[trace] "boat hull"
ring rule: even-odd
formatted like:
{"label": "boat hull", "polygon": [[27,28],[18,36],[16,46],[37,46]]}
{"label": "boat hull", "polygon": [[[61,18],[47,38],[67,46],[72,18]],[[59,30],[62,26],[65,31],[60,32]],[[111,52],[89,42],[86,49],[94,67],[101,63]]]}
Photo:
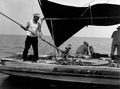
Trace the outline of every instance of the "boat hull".
{"label": "boat hull", "polygon": [[26,77],[35,78],[51,80],[60,81],[70,82],[79,83],[89,83],[96,84],[113,85],[120,85],[120,68],[107,67],[93,66],[84,66],[62,65],[51,64],[41,63],[24,62],[9,61],[5,61],[4,65],[1,65],[0,68],[0,72],[6,74],[10,75]]}

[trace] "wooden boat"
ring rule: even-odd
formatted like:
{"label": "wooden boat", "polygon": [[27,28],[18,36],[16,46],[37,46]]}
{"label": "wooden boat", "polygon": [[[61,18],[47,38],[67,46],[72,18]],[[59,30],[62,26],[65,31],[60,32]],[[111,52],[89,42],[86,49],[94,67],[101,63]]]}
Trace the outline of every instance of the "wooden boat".
{"label": "wooden boat", "polygon": [[[23,61],[21,60],[19,54],[18,57],[14,57],[14,56],[11,57],[1,58],[0,67],[0,72],[6,74],[10,75],[19,76],[35,78],[46,79],[51,80],[62,81],[78,83],[90,83],[97,84],[114,85],[120,85],[120,68],[115,67],[111,67],[107,64],[109,64],[109,58],[104,58],[107,60],[99,59],[95,59],[75,58],[71,58],[76,62],[74,65],[68,64],[61,63],[63,64],[61,64],[56,61],[51,59],[48,60],[49,57],[44,55],[44,57],[39,57],[39,59],[37,63],[34,63],[30,61]],[[84,64],[82,65],[81,66],[81,61]],[[72,59],[67,59],[70,60]],[[62,61],[65,62],[67,61]],[[73,61],[72,62],[73,64]]]}
{"label": "wooden boat", "polygon": [[[46,55],[39,56],[39,59],[37,63],[34,63],[30,61],[23,61],[21,60],[21,56],[22,55],[19,54],[4,58],[0,58],[0,72],[6,74],[10,75],[27,77],[45,79],[51,80],[62,81],[78,83],[89,83],[96,84],[115,85],[120,85],[120,70],[119,65],[111,61],[112,60],[108,57],[98,58],[79,58],[73,57],[66,59],[68,60],[63,60],[62,58],[54,56]],[[99,4],[91,6],[92,9],[94,13],[92,16],[94,16],[92,19],[90,13],[87,12],[83,17],[82,13],[89,7],[75,7],[63,5],[52,2],[48,0],[38,0],[38,4],[39,3],[46,21],[51,34],[53,39],[54,39],[55,45],[57,47],[58,47],[65,41],[75,33],[82,28],[87,25],[99,25],[101,26],[112,25],[120,23],[118,19],[120,15],[117,11],[119,11],[120,6],[118,5],[104,4]],[[104,12],[105,13],[100,13],[103,11],[102,10],[101,8],[106,8]],[[111,10],[111,9],[116,12],[109,14],[108,12],[112,11]],[[69,31],[68,35],[62,33],[66,33]],[[93,20],[94,24],[90,22]],[[55,60],[51,59],[55,57]],[[99,14],[98,12],[97,10],[99,10]],[[60,39],[58,38],[61,37]]]}

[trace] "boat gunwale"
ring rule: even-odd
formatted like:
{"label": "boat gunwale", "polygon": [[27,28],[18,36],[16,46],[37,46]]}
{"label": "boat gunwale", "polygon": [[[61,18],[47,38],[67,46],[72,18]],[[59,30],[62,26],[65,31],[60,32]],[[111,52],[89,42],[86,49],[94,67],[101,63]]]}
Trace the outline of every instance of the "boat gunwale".
{"label": "boat gunwale", "polygon": [[[31,68],[17,68],[13,67],[15,68],[11,67],[0,67],[1,72],[2,70],[5,71],[5,70],[8,71],[13,71],[27,73],[25,72],[30,73],[36,73],[40,74],[38,73],[45,74],[50,74],[63,76],[61,75],[65,75],[69,76],[67,75],[72,76],[86,77],[92,77],[103,78],[107,78],[120,79],[120,76],[111,76],[103,75],[91,74],[85,73],[87,74],[82,73],[84,74],[69,73],[62,72],[52,71],[46,71],[48,70],[44,71],[40,69],[36,69],[32,70]],[[21,71],[21,69],[22,69],[22,70]]]}

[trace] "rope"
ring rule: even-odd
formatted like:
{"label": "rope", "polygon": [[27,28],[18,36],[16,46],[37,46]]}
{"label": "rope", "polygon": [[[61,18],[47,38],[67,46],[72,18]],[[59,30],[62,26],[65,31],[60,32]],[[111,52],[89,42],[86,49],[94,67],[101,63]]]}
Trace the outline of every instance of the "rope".
{"label": "rope", "polygon": [[110,1],[108,0],[107,0],[106,4],[107,3]]}
{"label": "rope", "polygon": [[[41,50],[45,49],[48,45],[47,43]],[[41,25],[40,30],[42,28],[43,20],[42,18],[41,23]],[[52,39],[48,42],[51,43]]]}
{"label": "rope", "polygon": [[[40,51],[44,49],[49,45],[47,43],[43,48],[38,51]],[[51,43],[52,39],[48,42]]]}
{"label": "rope", "polygon": [[[89,4],[90,9],[90,13],[91,21],[91,25],[93,25],[93,21],[92,12],[91,6]],[[92,32],[94,37],[94,31],[92,27]]]}
{"label": "rope", "polygon": [[81,16],[81,17],[86,13],[89,8],[89,6],[83,13]]}
{"label": "rope", "polygon": [[41,0],[38,0],[39,5],[42,7]]}
{"label": "rope", "polygon": [[89,4],[90,9],[90,13],[91,21],[91,25],[93,25],[93,23],[92,12],[91,6]]}
{"label": "rope", "polygon": [[35,0],[33,0],[32,7],[32,13],[33,15],[33,11]]}
{"label": "rope", "polygon": [[[50,20],[51,24],[52,33],[54,45],[55,45],[54,38],[54,33],[53,28],[53,24],[52,20]],[[54,50],[54,55],[55,53],[55,48]],[[57,51],[59,52],[58,49]]]}
{"label": "rope", "polygon": [[91,3],[95,1],[95,0],[92,1],[82,6],[83,7],[87,6],[85,5],[90,5]]}

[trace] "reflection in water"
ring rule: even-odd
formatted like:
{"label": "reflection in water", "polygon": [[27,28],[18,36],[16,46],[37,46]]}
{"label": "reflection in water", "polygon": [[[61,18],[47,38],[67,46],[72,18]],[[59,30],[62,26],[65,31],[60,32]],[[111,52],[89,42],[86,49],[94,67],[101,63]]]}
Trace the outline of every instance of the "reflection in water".
{"label": "reflection in water", "polygon": [[97,85],[93,84],[95,85],[85,84],[76,84],[70,83],[60,82],[52,81],[44,80],[29,78],[17,77],[13,76],[9,76],[7,77],[3,77],[5,78],[0,77],[0,89],[60,89],[64,88],[69,89],[120,89],[120,86],[111,86]]}

